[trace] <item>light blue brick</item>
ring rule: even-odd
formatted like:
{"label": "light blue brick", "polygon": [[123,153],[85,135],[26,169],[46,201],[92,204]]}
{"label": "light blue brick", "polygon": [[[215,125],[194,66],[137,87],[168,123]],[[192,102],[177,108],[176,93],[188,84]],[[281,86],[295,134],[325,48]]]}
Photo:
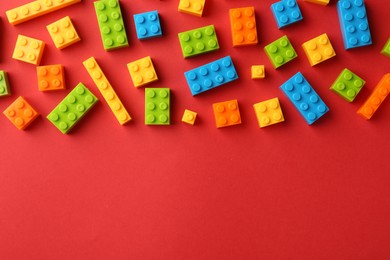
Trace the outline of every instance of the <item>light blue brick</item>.
{"label": "light blue brick", "polygon": [[299,72],[283,84],[280,88],[285,94],[289,99],[304,118],[308,124],[312,124],[330,110],[300,72]]}
{"label": "light blue brick", "polygon": [[344,44],[345,49],[349,49],[359,47],[370,45],[372,44],[372,41],[368,22],[364,0],[340,0],[337,4],[338,15],[343,38]]}
{"label": "light blue brick", "polygon": [[137,36],[139,40],[162,36],[162,31],[158,13],[157,11],[150,11],[152,12],[147,12],[139,14],[136,14],[132,17],[134,17],[134,21],[135,23]]}
{"label": "light blue brick", "polygon": [[282,0],[279,2],[277,2],[271,5],[271,9],[279,29],[297,22],[302,21],[303,17],[297,2],[295,1],[297,0]]}
{"label": "light blue brick", "polygon": [[196,95],[206,91],[238,79],[238,76],[231,58],[229,55],[225,57],[220,59],[186,72],[184,74],[186,79],[192,95]]}

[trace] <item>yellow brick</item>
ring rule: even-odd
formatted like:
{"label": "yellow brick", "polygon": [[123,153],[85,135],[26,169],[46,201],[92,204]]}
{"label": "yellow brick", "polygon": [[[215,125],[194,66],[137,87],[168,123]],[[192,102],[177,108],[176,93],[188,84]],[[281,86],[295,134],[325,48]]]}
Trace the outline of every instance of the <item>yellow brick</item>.
{"label": "yellow brick", "polygon": [[193,15],[201,17],[204,9],[205,1],[206,0],[180,0],[178,8],[178,11],[184,13]]}
{"label": "yellow brick", "polygon": [[83,62],[83,63],[88,72],[106,101],[115,116],[121,125],[123,125],[131,120],[131,118],[129,114],[123,105],[121,101],[115,92],[112,86],[104,74],[94,57],[92,57]]}
{"label": "yellow brick", "polygon": [[254,79],[258,79],[265,78],[265,70],[264,65],[253,65],[251,68],[251,78]]}
{"label": "yellow brick", "polygon": [[12,58],[18,60],[22,61],[36,65],[39,65],[41,60],[45,44],[45,43],[39,40],[21,35],[19,35],[17,39],[17,40],[13,54]]}
{"label": "yellow brick", "polygon": [[79,41],[80,41],[80,39],[77,32],[74,27],[71,20],[67,15],[66,17],[59,20],[47,26],[47,28],[52,39],[55,45],[58,49],[62,49],[71,45]]}
{"label": "yellow brick", "polygon": [[282,112],[278,98],[274,98],[255,104],[254,103],[254,108],[257,119],[260,127],[265,127],[274,124],[279,123],[284,121],[283,113]]}
{"label": "yellow brick", "polygon": [[197,113],[190,110],[185,109],[182,119],[182,122],[189,124],[194,125],[197,115]]}
{"label": "yellow brick", "polygon": [[149,55],[147,57],[137,60],[128,64],[127,65],[130,74],[134,85],[136,87],[140,87],[147,84],[158,80],[152,61]]}
{"label": "yellow brick", "polygon": [[337,55],[336,54],[326,33],[317,37],[302,44],[302,46],[306,54],[311,66],[313,66],[333,57]]}
{"label": "yellow brick", "polygon": [[13,25],[16,25],[32,19],[54,11],[55,11],[73,4],[81,2],[81,0],[36,0],[16,8],[6,11],[6,13],[9,23]]}
{"label": "yellow brick", "polygon": [[306,2],[317,3],[315,4],[325,5],[329,4],[330,0],[303,0]]}

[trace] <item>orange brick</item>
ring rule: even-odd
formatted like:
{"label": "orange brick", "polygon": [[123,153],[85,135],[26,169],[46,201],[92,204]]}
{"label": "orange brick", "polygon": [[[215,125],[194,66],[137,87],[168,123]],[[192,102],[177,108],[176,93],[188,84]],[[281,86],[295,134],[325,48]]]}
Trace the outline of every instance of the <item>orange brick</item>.
{"label": "orange brick", "polygon": [[231,101],[227,101],[213,104],[213,109],[217,128],[219,128],[234,125],[241,124],[241,118],[237,100],[229,100]]}
{"label": "orange brick", "polygon": [[372,93],[367,100],[357,112],[359,114],[366,119],[370,119],[380,106],[388,95],[390,91],[390,73],[386,73],[382,78]]}
{"label": "orange brick", "polygon": [[35,109],[22,97],[21,96],[15,100],[3,113],[19,130],[23,130],[35,120],[39,115]]}
{"label": "orange brick", "polygon": [[243,8],[230,9],[229,11],[231,27],[233,42],[233,47],[239,46],[252,45],[256,45],[258,42],[255,15],[254,7],[247,7]]}
{"label": "orange brick", "polygon": [[64,73],[63,66],[61,65],[49,65],[47,66],[38,66],[37,68],[38,88],[41,92],[42,91],[61,90],[66,88],[64,78]]}

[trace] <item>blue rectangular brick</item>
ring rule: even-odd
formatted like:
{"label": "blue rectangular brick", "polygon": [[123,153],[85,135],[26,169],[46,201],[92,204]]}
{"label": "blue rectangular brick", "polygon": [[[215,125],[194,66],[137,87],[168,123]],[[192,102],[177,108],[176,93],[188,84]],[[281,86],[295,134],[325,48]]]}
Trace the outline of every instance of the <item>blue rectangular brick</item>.
{"label": "blue rectangular brick", "polygon": [[162,36],[162,31],[158,12],[156,11],[149,11],[151,12],[147,12],[133,15],[136,29],[137,37],[141,40],[155,37],[159,37]]}
{"label": "blue rectangular brick", "polygon": [[364,0],[340,0],[337,4],[338,15],[343,38],[344,44],[345,49],[349,49],[359,47],[370,45],[372,44],[372,41],[368,22]]}
{"label": "blue rectangular brick", "polygon": [[279,29],[300,21],[304,18],[303,17],[297,2],[295,1],[297,0],[282,0],[280,1],[275,3],[271,5],[271,9]]}
{"label": "blue rectangular brick", "polygon": [[304,77],[300,72],[299,72],[283,84],[280,88],[289,99],[304,118],[308,124],[312,124],[330,110],[327,106],[322,100]]}
{"label": "blue rectangular brick", "polygon": [[230,56],[225,57],[220,59],[199,67],[184,73],[186,79],[192,95],[196,95],[211,89],[222,85],[238,79],[238,76],[236,71],[232,60]]}

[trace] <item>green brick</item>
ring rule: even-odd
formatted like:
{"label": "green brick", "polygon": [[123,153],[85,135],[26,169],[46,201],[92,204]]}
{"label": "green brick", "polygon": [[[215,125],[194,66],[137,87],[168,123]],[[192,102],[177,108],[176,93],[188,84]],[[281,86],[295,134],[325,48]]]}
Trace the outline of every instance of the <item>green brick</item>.
{"label": "green brick", "polygon": [[333,91],[345,99],[349,102],[352,102],[365,84],[365,81],[349,70],[348,69],[344,69],[330,88]]}
{"label": "green brick", "polygon": [[388,57],[390,57],[390,37],[387,42],[381,52],[382,54]]}
{"label": "green brick", "polygon": [[94,2],[95,9],[103,43],[104,47],[106,51],[128,46],[128,39],[127,37],[123,19],[121,12],[119,0],[103,0]]}
{"label": "green brick", "polygon": [[0,73],[0,96],[8,96],[12,93],[10,93],[9,85],[8,81],[7,74],[6,72],[1,70]]}
{"label": "green brick", "polygon": [[266,46],[265,47],[264,49],[271,62],[275,68],[277,68],[287,63],[297,57],[297,54],[290,42],[287,36],[284,36]]}
{"label": "green brick", "polygon": [[79,83],[61,102],[47,117],[63,134],[67,134],[85,115],[93,106],[98,100],[82,83]]}
{"label": "green brick", "polygon": [[145,125],[170,125],[170,88],[145,88]]}
{"label": "green brick", "polygon": [[215,30],[214,25],[207,26],[191,30],[179,33],[178,35],[183,55],[184,58],[186,58],[197,55],[220,49],[219,48],[218,39]]}

